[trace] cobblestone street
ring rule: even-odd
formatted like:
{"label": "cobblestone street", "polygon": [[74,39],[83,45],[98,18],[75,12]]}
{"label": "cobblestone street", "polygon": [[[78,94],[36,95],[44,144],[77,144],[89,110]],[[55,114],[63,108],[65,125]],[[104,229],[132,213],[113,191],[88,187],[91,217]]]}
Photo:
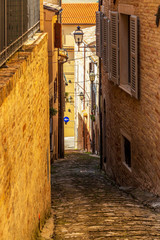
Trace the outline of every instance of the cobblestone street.
{"label": "cobblestone street", "polygon": [[81,240],[95,239],[128,240],[141,239],[152,240],[152,239],[156,240],[160,239],[160,215],[148,209],[134,200],[109,182],[106,177],[99,169],[99,159],[92,157],[87,154],[79,154],[76,153],[72,154],[67,154],[64,160],[57,160],[52,167],[52,209],[53,213],[52,217],[54,224],[52,232],[52,239],[57,240],[69,239],[70,240],[74,239]]}

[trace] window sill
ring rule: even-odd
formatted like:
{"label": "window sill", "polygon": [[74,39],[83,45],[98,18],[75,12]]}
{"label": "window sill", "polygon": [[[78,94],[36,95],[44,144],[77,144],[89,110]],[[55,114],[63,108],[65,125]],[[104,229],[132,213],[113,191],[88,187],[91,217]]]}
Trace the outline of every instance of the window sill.
{"label": "window sill", "polygon": [[122,84],[124,85],[120,84],[119,87],[120,88],[130,95],[131,95],[131,89],[130,85],[126,84]]}
{"label": "window sill", "polygon": [[124,165],[126,169],[131,173],[132,173],[132,169],[123,161],[123,167]]}

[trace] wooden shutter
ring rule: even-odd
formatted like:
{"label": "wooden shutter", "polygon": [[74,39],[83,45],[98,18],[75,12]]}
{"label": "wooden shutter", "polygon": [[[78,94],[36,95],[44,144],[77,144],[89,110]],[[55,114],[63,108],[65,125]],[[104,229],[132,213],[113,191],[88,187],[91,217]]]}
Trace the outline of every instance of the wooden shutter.
{"label": "wooden shutter", "polygon": [[107,72],[109,72],[109,21],[107,17],[104,17],[103,20],[103,31],[102,29],[103,35],[103,58],[104,70]]}
{"label": "wooden shutter", "polygon": [[55,40],[54,44],[55,48],[62,48],[62,27],[60,23],[56,23],[54,24],[55,32],[55,39],[53,40]]}
{"label": "wooden shutter", "polygon": [[109,37],[108,42],[109,40],[108,52],[109,58],[108,62],[108,66],[109,70],[108,68],[109,78],[110,82],[112,80],[111,77],[111,22],[109,19],[109,29],[108,30],[109,34],[108,35]]}
{"label": "wooden shutter", "polygon": [[101,13],[102,12],[98,11],[96,13],[96,55],[99,57],[101,57]]}
{"label": "wooden shutter", "polygon": [[130,19],[130,70],[131,86],[131,90],[132,96],[134,96],[137,100],[138,98],[138,17],[136,16],[131,16]]}
{"label": "wooden shutter", "polygon": [[101,38],[102,36],[101,45],[102,43],[101,51],[101,57],[103,61],[104,64],[104,51],[102,51],[103,48],[104,50],[104,22],[105,16],[103,16],[101,20],[101,32],[102,30]]}
{"label": "wooden shutter", "polygon": [[111,79],[114,83],[119,85],[119,17],[118,12],[110,12],[111,24]]}

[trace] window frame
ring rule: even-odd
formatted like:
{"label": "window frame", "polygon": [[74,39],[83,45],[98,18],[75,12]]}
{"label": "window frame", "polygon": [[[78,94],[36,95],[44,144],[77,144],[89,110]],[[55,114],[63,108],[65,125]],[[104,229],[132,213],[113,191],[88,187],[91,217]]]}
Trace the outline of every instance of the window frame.
{"label": "window frame", "polygon": [[[121,159],[122,163],[126,168],[126,169],[130,171],[128,172],[132,172],[133,166],[132,150],[132,140],[130,135],[123,130],[122,129],[120,130],[121,136]],[[125,152],[124,140],[125,138],[130,142],[130,146],[131,162],[131,167],[126,163]]]}

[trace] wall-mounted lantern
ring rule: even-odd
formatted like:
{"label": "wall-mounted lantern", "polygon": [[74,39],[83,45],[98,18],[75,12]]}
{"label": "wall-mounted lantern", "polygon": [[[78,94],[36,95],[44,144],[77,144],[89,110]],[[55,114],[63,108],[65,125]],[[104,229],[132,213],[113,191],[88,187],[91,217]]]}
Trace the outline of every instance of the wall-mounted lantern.
{"label": "wall-mounted lantern", "polygon": [[93,72],[91,72],[89,76],[90,77],[90,81],[93,82],[94,82],[95,78],[95,73]]}
{"label": "wall-mounted lantern", "polygon": [[84,95],[82,91],[80,94],[81,95],[79,95],[81,100],[85,99],[84,98]]}

